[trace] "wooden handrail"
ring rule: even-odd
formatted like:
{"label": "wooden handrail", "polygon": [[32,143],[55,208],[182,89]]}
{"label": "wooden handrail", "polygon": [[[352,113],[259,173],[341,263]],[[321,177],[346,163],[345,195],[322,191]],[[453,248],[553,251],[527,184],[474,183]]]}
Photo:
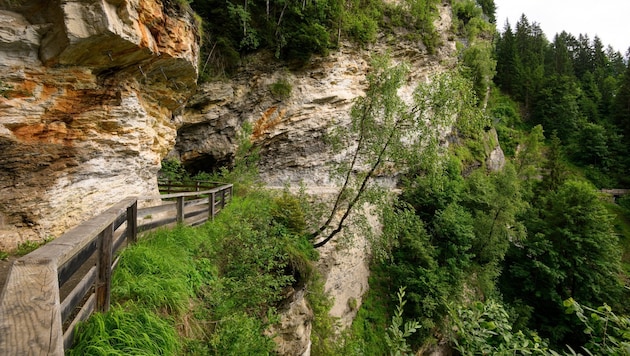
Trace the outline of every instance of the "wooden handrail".
{"label": "wooden handrail", "polygon": [[[72,344],[74,329],[78,322],[86,319],[95,311],[107,311],[109,307],[112,271],[118,261],[113,259],[117,249],[125,242],[132,243],[137,240],[138,231],[145,231],[176,222],[193,225],[198,224],[214,217],[232,197],[232,184],[205,190],[139,198],[131,197],[124,199],[100,214],[79,225],[58,238],[15,261],[11,267],[5,286],[0,295],[0,355],[33,354],[62,355]],[[166,214],[175,213],[174,217],[142,225],[137,201],[162,199],[177,198],[177,205],[170,202],[160,203],[160,207]],[[84,266],[89,267],[83,276],[63,300],[59,289]],[[145,208],[150,211],[157,210],[156,206]],[[200,198],[200,199],[186,201],[186,198]],[[70,324],[65,329],[63,324]]]}

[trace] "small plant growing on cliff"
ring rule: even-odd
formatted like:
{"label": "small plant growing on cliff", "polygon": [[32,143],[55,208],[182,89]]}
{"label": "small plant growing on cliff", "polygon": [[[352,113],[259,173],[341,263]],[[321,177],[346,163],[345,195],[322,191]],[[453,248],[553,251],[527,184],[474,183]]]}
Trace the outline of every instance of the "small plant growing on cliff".
{"label": "small plant growing on cliff", "polygon": [[9,97],[9,93],[13,88],[9,85],[5,83],[2,81],[0,81],[0,95],[3,97],[7,98]]}
{"label": "small plant growing on cliff", "polygon": [[292,88],[291,84],[285,79],[283,78],[277,81],[269,86],[269,89],[272,95],[275,99],[280,100],[288,99],[291,96]]}

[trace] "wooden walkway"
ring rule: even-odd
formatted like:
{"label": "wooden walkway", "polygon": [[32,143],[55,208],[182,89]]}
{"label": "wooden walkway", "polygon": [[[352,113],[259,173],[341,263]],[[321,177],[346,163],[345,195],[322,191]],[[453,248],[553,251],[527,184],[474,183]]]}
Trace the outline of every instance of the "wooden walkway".
{"label": "wooden walkway", "polygon": [[[176,224],[197,225],[213,218],[232,197],[232,185],[213,186],[197,183],[193,185],[160,184],[160,190],[168,193],[157,196],[126,198],[99,215],[83,223],[56,239],[14,262],[9,272],[5,286],[0,295],[0,355],[23,355],[30,354],[63,355],[65,350],[71,348],[76,324],[86,319],[95,311],[106,312],[110,305],[111,275],[119,260],[115,255],[125,244],[136,242],[139,232]],[[156,204],[146,208],[138,209],[138,201],[156,202]],[[67,284],[73,284],[67,293],[59,292]]]}
{"label": "wooden walkway", "polygon": [[600,192],[606,194],[618,197],[629,194],[630,193],[630,189],[601,189]]}

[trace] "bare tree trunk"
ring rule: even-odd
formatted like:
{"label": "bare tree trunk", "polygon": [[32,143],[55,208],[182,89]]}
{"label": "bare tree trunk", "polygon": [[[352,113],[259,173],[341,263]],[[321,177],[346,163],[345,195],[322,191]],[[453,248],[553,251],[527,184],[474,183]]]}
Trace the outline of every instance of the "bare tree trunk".
{"label": "bare tree trunk", "polygon": [[324,224],[316,231],[310,235],[310,239],[314,239],[318,236],[329,226],[333,219],[341,203],[343,195],[348,185],[350,180],[353,167],[356,165],[363,141],[364,137],[364,124],[365,116],[372,108],[372,100],[367,108],[364,112],[361,123],[361,128],[357,144],[357,148],[354,153],[353,158],[345,177],[343,186],[338,193],[334,204],[331,212],[328,218]]}
{"label": "bare tree trunk", "polygon": [[276,37],[279,33],[281,21],[283,17],[285,11],[288,5],[288,1],[287,1],[284,6],[279,17],[277,24],[277,28],[275,34]]}
{"label": "bare tree trunk", "polygon": [[397,120],[397,121],[392,129],[388,138],[385,144],[379,153],[377,160],[372,166],[370,170],[363,180],[361,186],[359,190],[353,199],[349,204],[347,208],[337,226],[325,239],[313,245],[315,249],[316,248],[322,247],[338,234],[342,229],[345,221],[348,217],[351,211],[359,200],[367,187],[367,184],[382,161],[386,151],[391,141],[395,134],[399,124],[403,120]]}

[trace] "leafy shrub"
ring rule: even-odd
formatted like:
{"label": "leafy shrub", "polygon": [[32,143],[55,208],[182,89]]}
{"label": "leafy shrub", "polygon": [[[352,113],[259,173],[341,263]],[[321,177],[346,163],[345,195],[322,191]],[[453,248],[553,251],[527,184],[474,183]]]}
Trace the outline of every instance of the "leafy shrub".
{"label": "leafy shrub", "polygon": [[370,14],[362,13],[355,14],[348,14],[344,27],[350,37],[354,39],[357,43],[366,44],[371,43],[375,41],[378,27],[378,21],[368,15]]}
{"label": "leafy shrub", "polygon": [[449,311],[452,335],[451,339],[454,344],[455,349],[463,355],[511,355],[522,354],[527,355],[531,354],[546,355],[558,354],[549,352],[547,343],[536,334],[522,331],[513,331],[508,315],[502,304],[493,300],[489,300],[484,303],[480,302],[474,302],[468,306],[452,307]]}
{"label": "leafy shrub", "polygon": [[210,340],[210,347],[214,354],[219,355],[272,355],[275,345],[273,341],[261,333],[264,326],[259,318],[252,317],[242,312],[224,318],[219,322],[217,327]]}
{"label": "leafy shrub", "polygon": [[628,211],[630,212],[630,195],[624,195],[617,199],[617,203],[622,207]]}
{"label": "leafy shrub", "polygon": [[169,180],[173,182],[183,182],[189,180],[190,176],[181,162],[177,159],[173,158],[162,160],[161,164],[161,168],[158,173],[158,177]]}

